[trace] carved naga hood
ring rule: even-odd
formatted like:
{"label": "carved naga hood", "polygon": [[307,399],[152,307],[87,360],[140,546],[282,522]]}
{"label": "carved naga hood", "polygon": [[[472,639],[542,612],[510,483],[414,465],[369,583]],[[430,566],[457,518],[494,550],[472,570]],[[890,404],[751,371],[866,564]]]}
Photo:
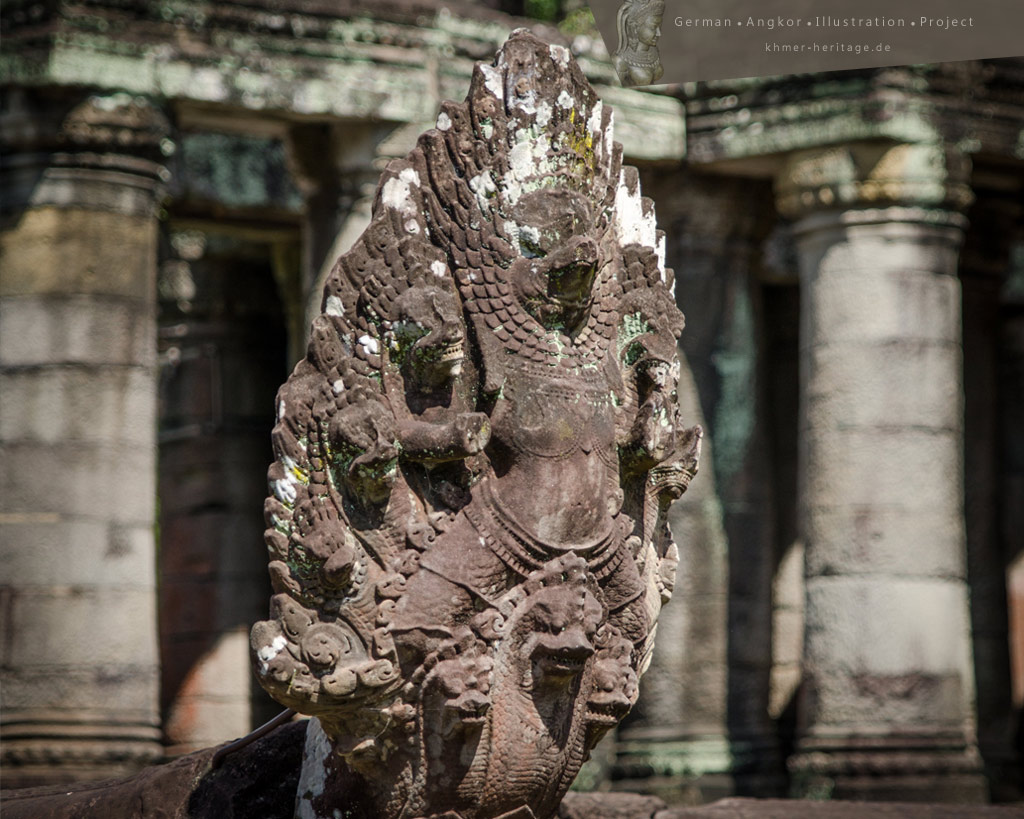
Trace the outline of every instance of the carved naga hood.
{"label": "carved naga hood", "polygon": [[306,354],[279,393],[266,514],[272,617],[252,629],[253,664],[261,684],[281,703],[312,716],[298,812],[329,817],[335,807],[389,819],[551,816],[592,746],[630,709],[650,656],[656,616],[672,590],[677,553],[664,518],[697,469],[701,431],[681,427],[677,411],[675,341],[682,327],[651,202],[640,195],[635,169],[621,167],[621,147],[612,140],[612,112],[599,101],[568,51],[521,30],[513,33],[492,65],[476,65],[467,102],[447,104],[409,156],[389,164],[379,184],[371,225],[330,274]]}

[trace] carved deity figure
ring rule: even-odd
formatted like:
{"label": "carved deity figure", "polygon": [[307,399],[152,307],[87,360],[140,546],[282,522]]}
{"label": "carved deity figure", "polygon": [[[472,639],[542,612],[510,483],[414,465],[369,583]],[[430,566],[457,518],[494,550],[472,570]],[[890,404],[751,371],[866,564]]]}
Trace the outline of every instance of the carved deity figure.
{"label": "carved deity figure", "polygon": [[665,0],[625,0],[617,14],[618,45],[613,57],[613,64],[623,86],[640,86],[653,84],[662,77],[663,71],[657,46],[661,33],[660,28],[665,9]]}
{"label": "carved deity figure", "polygon": [[270,617],[251,632],[254,661],[259,681],[279,702],[317,718],[310,726],[299,801],[302,816],[331,816],[343,799],[346,815],[405,819],[551,817],[594,744],[634,705],[639,677],[649,663],[656,619],[672,588],[678,555],[666,525],[667,509],[696,471],[702,431],[683,428],[678,414],[676,340],[683,327],[651,202],[641,197],[635,169],[621,167],[621,147],[612,140],[612,119],[567,51],[520,31],[513,34],[492,65],[476,65],[466,103],[448,103],[409,155],[388,165],[379,184],[371,225],[329,275],[306,356],[279,392],[266,531],[273,588]]}

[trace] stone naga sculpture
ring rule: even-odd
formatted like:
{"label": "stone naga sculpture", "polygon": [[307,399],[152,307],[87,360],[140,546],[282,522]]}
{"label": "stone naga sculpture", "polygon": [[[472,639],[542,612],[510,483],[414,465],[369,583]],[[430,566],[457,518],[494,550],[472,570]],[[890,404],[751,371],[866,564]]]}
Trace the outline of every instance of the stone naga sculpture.
{"label": "stone naga sculpture", "polygon": [[665,9],[665,0],[625,0],[616,15],[618,45],[613,57],[613,64],[622,83],[626,86],[638,86],[654,84],[662,77],[663,71],[657,46],[661,34],[660,27]]}
{"label": "stone naga sculpture", "polygon": [[371,226],[332,270],[304,358],[280,391],[266,514],[272,584],[271,616],[251,632],[255,670],[262,685],[282,704],[318,718],[310,724],[299,796],[299,816],[334,816],[333,809],[385,819],[551,817],[588,753],[636,701],[638,677],[649,663],[657,614],[672,591],[677,556],[665,515],[696,471],[702,430],[681,428],[678,416],[676,339],[683,327],[651,202],[641,197],[635,169],[621,167],[621,147],[612,141],[612,119],[567,51],[518,30],[490,66],[477,65],[465,104],[445,103],[436,122],[407,157],[390,163],[380,181]]}

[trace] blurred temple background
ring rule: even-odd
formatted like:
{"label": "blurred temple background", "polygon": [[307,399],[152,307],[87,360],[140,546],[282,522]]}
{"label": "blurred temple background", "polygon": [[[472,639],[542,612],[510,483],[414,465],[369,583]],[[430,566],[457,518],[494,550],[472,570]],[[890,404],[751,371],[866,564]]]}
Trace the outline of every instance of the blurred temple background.
{"label": "blurred temple background", "polygon": [[651,92],[621,89],[585,6],[568,0],[230,0],[8,0],[3,4],[0,123],[0,642],[3,787],[108,776],[244,734],[280,710],[252,683],[247,632],[269,601],[262,517],[275,391],[302,352],[324,273],[367,223],[379,170],[432,125],[439,100],[464,98],[474,61],[489,61],[510,30],[523,24],[569,47],[616,116],[616,136],[656,205],[688,325],[682,340],[687,421],[710,430],[700,476],[672,512],[683,559],[675,598],[661,619],[656,656],[633,714],[585,772],[588,786],[653,792],[676,804],[733,795],[949,801],[1020,800],[1024,676],[1024,58],[666,86]]}

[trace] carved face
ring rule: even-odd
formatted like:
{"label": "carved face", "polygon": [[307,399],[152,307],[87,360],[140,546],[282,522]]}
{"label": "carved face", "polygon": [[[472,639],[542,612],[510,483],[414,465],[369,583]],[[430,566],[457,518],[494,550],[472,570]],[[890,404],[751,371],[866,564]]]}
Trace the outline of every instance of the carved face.
{"label": "carved face", "polygon": [[445,290],[435,287],[412,287],[400,295],[395,303],[392,330],[394,334],[394,347],[402,363],[403,375],[422,389],[431,390],[444,386],[461,372],[464,359],[464,334],[458,308],[453,296]]}
{"label": "carved face", "polygon": [[590,592],[573,590],[564,586],[553,586],[542,589],[534,600],[527,619],[532,633],[525,646],[532,664],[534,684],[561,683],[581,673],[587,661],[596,652],[592,640],[602,618],[601,606]]}
{"label": "carved face", "polygon": [[661,34],[660,27],[665,8],[664,2],[656,2],[637,4],[627,20],[627,31],[632,45],[640,45],[649,48],[655,47]]}
{"label": "carved face", "polygon": [[661,33],[660,30],[659,20],[648,18],[638,27],[637,36],[640,43],[647,46],[652,47],[656,46]]}
{"label": "carved face", "polygon": [[518,296],[525,309],[546,328],[561,330],[569,334],[576,330],[592,305],[592,291],[599,260],[597,241],[594,236],[593,216],[588,202],[577,193],[561,188],[545,188],[523,196],[514,211],[523,256],[513,264],[512,273]]}
{"label": "carved face", "polygon": [[353,496],[364,503],[382,504],[387,501],[396,479],[398,454],[393,420],[377,402],[368,402],[347,407],[332,419],[329,429],[329,437],[336,464],[342,468],[342,482]]}

